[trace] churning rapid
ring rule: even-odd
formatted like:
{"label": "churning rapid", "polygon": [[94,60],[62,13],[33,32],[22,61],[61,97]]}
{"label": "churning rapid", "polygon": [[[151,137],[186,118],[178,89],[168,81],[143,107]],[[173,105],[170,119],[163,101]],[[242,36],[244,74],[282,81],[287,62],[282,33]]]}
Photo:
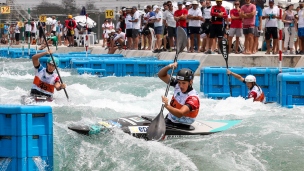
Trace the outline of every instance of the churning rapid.
{"label": "churning rapid", "polygon": [[[226,131],[206,136],[196,136],[171,139],[161,142],[153,142],[137,139],[117,129],[97,135],[86,136],[75,133],[67,128],[69,124],[93,124],[103,120],[131,115],[158,115],[161,105],[161,96],[164,95],[166,85],[156,77],[110,77],[100,78],[88,75],[78,75],[75,71],[59,70],[63,80],[68,86],[67,91],[71,101],[67,101],[63,91],[55,92],[54,101],[42,103],[41,105],[49,105],[53,107],[54,130],[54,170],[161,170],[197,170],[212,171],[237,170],[241,171],[248,170],[256,171],[263,170],[287,170],[298,171],[303,170],[304,142],[304,107],[296,107],[292,109],[283,108],[276,104],[268,104],[254,103],[241,97],[222,100],[205,99],[201,93],[201,108],[197,120],[221,120],[242,119],[241,123]],[[29,93],[34,76],[34,71],[31,60],[25,59],[13,59],[0,58],[0,104],[20,104],[20,97]],[[200,77],[195,77],[194,84],[195,89],[199,90]],[[168,97],[172,97],[172,87]]]}

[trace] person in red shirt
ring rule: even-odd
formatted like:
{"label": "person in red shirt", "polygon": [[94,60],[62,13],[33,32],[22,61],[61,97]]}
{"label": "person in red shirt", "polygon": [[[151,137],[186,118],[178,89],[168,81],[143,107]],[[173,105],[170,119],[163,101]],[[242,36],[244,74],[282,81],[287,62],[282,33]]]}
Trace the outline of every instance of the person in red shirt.
{"label": "person in red shirt", "polygon": [[174,19],[176,22],[176,27],[178,27],[178,26],[182,27],[185,31],[187,34],[187,25],[186,21],[188,13],[188,11],[187,10],[182,8],[183,3],[182,2],[178,2],[178,11],[177,9],[174,13]]}
{"label": "person in red shirt", "polygon": [[239,53],[238,51],[239,41],[239,37],[243,36],[242,35],[242,18],[240,16],[240,2],[239,0],[235,0],[234,3],[234,10],[233,8],[230,12],[231,19],[231,23],[229,31],[228,45],[229,49],[229,53],[233,52],[232,51],[231,47],[232,43],[232,40],[235,35],[236,37],[236,42],[234,47],[234,51],[237,55]]}
{"label": "person in red shirt", "polygon": [[76,24],[75,20],[72,19],[72,15],[68,15],[68,19],[66,20],[65,21],[65,26],[67,29],[67,35],[69,42],[69,46],[67,47],[71,47],[74,46],[74,29],[76,28]]}
{"label": "person in red shirt", "polygon": [[[184,8],[183,9],[183,4],[182,2],[178,2],[178,11],[177,9],[174,13],[174,19],[176,22],[176,29],[179,26],[183,28],[187,34],[188,36],[187,22],[188,10]],[[188,37],[187,44],[187,51],[188,49],[189,43],[189,39]]]}
{"label": "person in red shirt", "polygon": [[222,0],[216,0],[216,4],[218,5],[212,6],[211,11],[211,19],[212,23],[210,29],[210,38],[208,42],[209,44],[209,50],[205,53],[208,54],[212,54],[211,50],[212,44],[212,43],[216,37],[218,38],[218,42],[220,42],[222,40],[224,33],[225,28],[224,25],[224,21],[228,16],[226,12],[226,10],[222,5]]}

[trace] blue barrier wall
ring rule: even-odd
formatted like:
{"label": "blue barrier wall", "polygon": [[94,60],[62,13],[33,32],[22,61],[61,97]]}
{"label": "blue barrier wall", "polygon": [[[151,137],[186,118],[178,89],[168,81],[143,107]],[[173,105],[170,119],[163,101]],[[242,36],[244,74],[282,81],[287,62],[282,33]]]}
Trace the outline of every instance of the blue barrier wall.
{"label": "blue barrier wall", "polygon": [[[0,105],[0,170],[13,171],[27,171],[40,170],[42,165],[44,170],[53,170],[53,129],[52,108],[48,106],[14,106]],[[38,167],[35,163],[40,163],[44,163]]]}
{"label": "blue barrier wall", "polygon": [[[262,89],[265,95],[267,102],[272,101],[276,101],[282,105],[287,106],[291,104],[299,105],[304,104],[302,100],[302,95],[297,91],[295,91],[300,89],[300,87],[296,87],[303,85],[302,89],[304,89],[304,85],[297,80],[302,74],[296,76],[291,74],[288,76],[280,76],[280,79],[286,79],[290,77],[291,80],[295,78],[294,87],[281,81],[277,80],[279,72],[279,68],[273,67],[254,67],[250,68],[238,67],[230,67],[229,69],[234,72],[240,75],[244,78],[248,75],[253,75],[257,78],[257,83]],[[228,77],[226,73],[226,67],[202,67],[201,70],[201,77],[200,90],[207,97],[215,99],[221,99],[225,98],[230,97],[229,85],[228,81]],[[230,76],[232,93],[232,97],[238,97],[236,96],[246,97],[248,90],[245,84],[232,76]],[[282,68],[282,73],[289,72],[293,73],[300,72],[304,72],[304,68]],[[282,96],[282,94],[286,93],[290,96]],[[289,103],[285,101],[289,99]],[[287,92],[287,85],[289,87]]]}

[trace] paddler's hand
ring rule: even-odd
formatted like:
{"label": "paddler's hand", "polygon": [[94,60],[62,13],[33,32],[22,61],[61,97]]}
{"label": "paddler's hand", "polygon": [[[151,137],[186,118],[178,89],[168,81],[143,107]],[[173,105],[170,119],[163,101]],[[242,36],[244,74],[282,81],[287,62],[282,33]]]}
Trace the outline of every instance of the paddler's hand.
{"label": "paddler's hand", "polygon": [[64,84],[60,84],[60,89],[65,89],[66,88],[66,84],[62,83]]}
{"label": "paddler's hand", "polygon": [[232,73],[228,68],[227,70],[227,74],[230,75]]}
{"label": "paddler's hand", "polygon": [[52,52],[50,49],[46,51],[47,54],[51,54]]}
{"label": "paddler's hand", "polygon": [[178,62],[175,62],[170,64],[167,66],[171,69],[174,69],[172,68],[176,69],[178,64],[176,63]]}
{"label": "paddler's hand", "polygon": [[168,107],[168,98],[164,96],[162,96],[162,101],[166,108],[167,105]]}

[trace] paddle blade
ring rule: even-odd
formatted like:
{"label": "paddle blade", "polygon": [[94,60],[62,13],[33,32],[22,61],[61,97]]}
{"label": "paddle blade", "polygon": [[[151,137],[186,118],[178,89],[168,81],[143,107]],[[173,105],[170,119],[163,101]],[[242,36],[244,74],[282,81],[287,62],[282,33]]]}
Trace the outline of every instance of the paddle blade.
{"label": "paddle blade", "polygon": [[222,55],[226,61],[227,64],[228,58],[228,44],[227,39],[223,37],[221,41],[219,41],[219,45]]}
{"label": "paddle blade", "polygon": [[153,120],[148,128],[147,132],[147,136],[148,140],[154,140],[159,141],[165,134],[166,130],[166,126],[163,114],[161,113],[159,114],[158,114],[156,118]]}
{"label": "paddle blade", "polygon": [[187,45],[187,35],[185,31],[182,27],[178,26],[180,27],[177,27],[177,37],[176,48],[177,48],[176,50],[176,54],[178,54],[183,51],[183,50]]}

